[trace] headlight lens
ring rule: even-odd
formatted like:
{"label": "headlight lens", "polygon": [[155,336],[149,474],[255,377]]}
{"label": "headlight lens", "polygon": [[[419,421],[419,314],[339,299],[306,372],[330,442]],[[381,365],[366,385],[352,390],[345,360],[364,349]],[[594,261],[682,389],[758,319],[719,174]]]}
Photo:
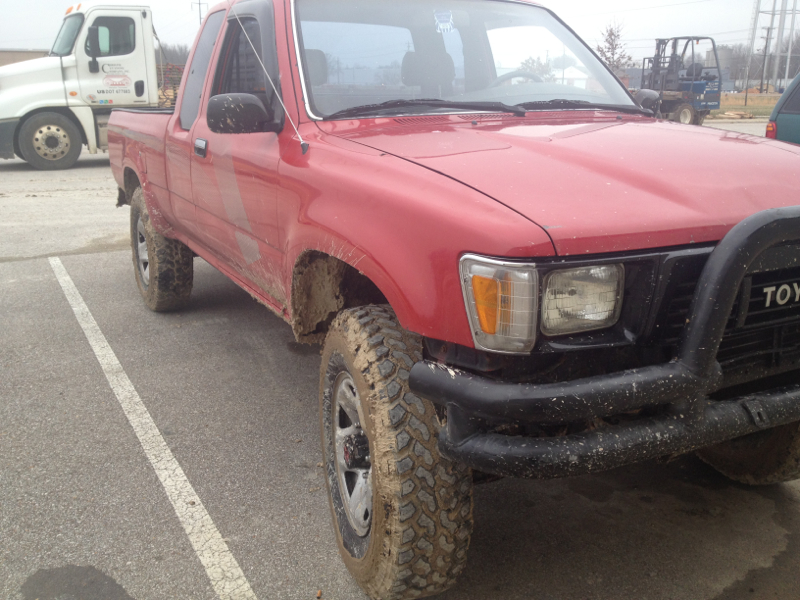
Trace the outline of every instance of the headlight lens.
{"label": "headlight lens", "polygon": [[536,340],[536,318],[538,310],[538,275],[533,265],[521,265],[493,260],[467,254],[461,259],[460,266],[463,293],[476,348],[498,352],[519,353],[531,352]]}
{"label": "headlight lens", "polygon": [[624,285],[624,266],[620,264],[581,268],[551,272],[545,277],[542,305],[542,333],[549,336],[565,335],[608,328],[616,324],[620,317]]}

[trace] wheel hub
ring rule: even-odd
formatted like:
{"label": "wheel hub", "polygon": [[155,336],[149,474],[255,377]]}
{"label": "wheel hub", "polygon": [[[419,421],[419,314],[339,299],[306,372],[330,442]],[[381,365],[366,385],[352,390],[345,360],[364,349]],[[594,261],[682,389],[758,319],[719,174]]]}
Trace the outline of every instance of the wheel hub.
{"label": "wheel hub", "polygon": [[37,154],[44,159],[52,161],[58,160],[64,157],[69,150],[71,142],[69,135],[61,127],[54,125],[47,125],[40,128],[34,133],[33,140],[33,146]]}
{"label": "wheel hub", "polygon": [[371,465],[370,462],[368,438],[362,432],[348,436],[344,441],[343,446],[343,454],[345,462],[347,468],[352,470],[359,469],[369,469]]}
{"label": "wheel hub", "polygon": [[140,215],[137,222],[136,246],[137,250],[137,262],[140,275],[145,287],[149,286],[149,258],[144,224]]}
{"label": "wheel hub", "polygon": [[332,400],[333,408],[333,432],[336,472],[345,514],[354,531],[361,537],[365,537],[370,531],[373,492],[372,487],[370,449],[368,436],[362,426],[362,420],[359,394],[351,375],[345,372],[338,375],[334,388]]}

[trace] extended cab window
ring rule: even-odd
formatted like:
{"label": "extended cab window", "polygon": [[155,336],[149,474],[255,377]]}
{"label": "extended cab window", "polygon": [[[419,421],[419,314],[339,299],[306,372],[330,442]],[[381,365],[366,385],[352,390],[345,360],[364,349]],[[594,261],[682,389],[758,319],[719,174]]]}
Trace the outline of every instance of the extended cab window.
{"label": "extended cab window", "polygon": [[[126,17],[97,17],[91,25],[98,27],[98,32],[100,51],[100,57],[121,56],[132,53],[135,49],[135,24],[132,18]],[[85,50],[88,56],[89,50],[88,43],[88,38],[85,45]]]}
{"label": "extended cab window", "polygon": [[217,38],[219,34],[224,17],[224,11],[219,11],[208,16],[200,37],[197,43],[185,83],[180,112],[180,124],[182,129],[190,130],[198,114],[204,85]]}

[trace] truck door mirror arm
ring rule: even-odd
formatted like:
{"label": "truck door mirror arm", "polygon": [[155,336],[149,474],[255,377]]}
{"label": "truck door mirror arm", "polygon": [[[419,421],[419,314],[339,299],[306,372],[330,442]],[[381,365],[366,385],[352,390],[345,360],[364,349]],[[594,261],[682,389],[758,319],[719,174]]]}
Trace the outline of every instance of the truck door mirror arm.
{"label": "truck door mirror arm", "polygon": [[279,133],[282,128],[282,123],[276,121],[273,109],[267,106],[255,95],[243,93],[214,95],[209,101],[207,111],[207,123],[210,130],[215,133],[226,134],[233,134],[267,132]]}
{"label": "truck door mirror arm", "polygon": [[88,37],[87,41],[88,49],[88,53],[91,58],[89,65],[89,69],[90,73],[99,73],[99,64],[96,58],[101,55],[99,37],[99,27],[95,26],[90,26],[88,29]]}

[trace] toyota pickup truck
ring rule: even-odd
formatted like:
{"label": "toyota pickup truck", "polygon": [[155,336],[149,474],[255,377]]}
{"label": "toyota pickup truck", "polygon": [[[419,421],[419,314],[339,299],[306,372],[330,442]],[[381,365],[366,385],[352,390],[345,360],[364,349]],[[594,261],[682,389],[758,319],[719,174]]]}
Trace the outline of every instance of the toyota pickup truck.
{"label": "toyota pickup truck", "polygon": [[241,0],[212,7],[198,33],[174,110],[114,110],[109,121],[109,149],[120,205],[130,205],[133,269],[144,303],[154,311],[178,310],[189,302],[196,256],[208,262],[287,322],[300,342],[322,344],[319,402],[322,452],[335,534],[343,561],[364,591],[375,599],[414,598],[443,592],[463,570],[473,528],[473,483],[493,477],[553,478],[598,472],[641,461],[693,452],[736,482],[760,485],[800,478],[800,148],[766,139],[656,120],[629,93],[583,41],[548,9],[524,1],[488,0],[357,2],[350,0]]}

